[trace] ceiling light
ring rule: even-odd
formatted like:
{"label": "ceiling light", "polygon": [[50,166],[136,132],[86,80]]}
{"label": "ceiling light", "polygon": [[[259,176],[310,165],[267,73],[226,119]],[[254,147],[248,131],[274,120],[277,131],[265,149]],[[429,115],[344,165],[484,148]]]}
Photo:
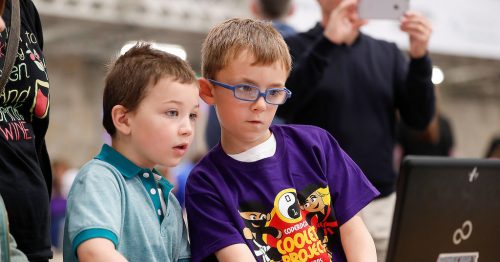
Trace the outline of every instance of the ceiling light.
{"label": "ceiling light", "polygon": [[434,85],[438,85],[442,83],[444,80],[444,74],[442,70],[438,67],[437,66],[433,66],[432,73],[432,81]]}

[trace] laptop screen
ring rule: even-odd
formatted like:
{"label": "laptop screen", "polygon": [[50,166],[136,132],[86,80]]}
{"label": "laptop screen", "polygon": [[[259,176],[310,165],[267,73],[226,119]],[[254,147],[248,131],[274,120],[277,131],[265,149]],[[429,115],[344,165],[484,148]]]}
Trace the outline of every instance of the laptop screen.
{"label": "laptop screen", "polygon": [[438,157],[423,157],[409,156],[403,161],[397,188],[397,197],[387,259],[388,262],[435,261],[441,262],[470,261],[500,261],[500,160],[472,159],[462,159]]}

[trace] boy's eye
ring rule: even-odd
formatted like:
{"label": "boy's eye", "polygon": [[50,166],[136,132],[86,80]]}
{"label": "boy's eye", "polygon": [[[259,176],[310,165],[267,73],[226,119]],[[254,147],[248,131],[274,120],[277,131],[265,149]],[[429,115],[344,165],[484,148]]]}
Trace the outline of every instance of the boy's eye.
{"label": "boy's eye", "polygon": [[250,220],[256,220],[257,216],[253,214],[249,216]]}
{"label": "boy's eye", "polygon": [[239,87],[241,90],[241,91],[249,93],[253,93],[255,89],[255,87],[248,85],[243,85]]}
{"label": "boy's eye", "polygon": [[192,120],[197,120],[198,116],[198,114],[197,113],[193,113],[189,115],[189,118]]}
{"label": "boy's eye", "polygon": [[166,112],[167,116],[173,117],[177,117],[179,115],[178,111],[174,110],[170,110]]}
{"label": "boy's eye", "polygon": [[269,93],[269,95],[274,96],[279,96],[280,94],[280,90],[270,90]]}

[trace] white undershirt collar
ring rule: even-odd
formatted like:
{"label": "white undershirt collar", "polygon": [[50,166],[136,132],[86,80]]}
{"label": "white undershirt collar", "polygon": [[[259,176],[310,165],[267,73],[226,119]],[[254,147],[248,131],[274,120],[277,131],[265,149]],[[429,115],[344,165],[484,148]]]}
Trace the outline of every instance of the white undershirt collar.
{"label": "white undershirt collar", "polygon": [[244,162],[254,162],[266,158],[271,157],[275,154],[276,150],[276,140],[274,134],[271,133],[271,136],[267,140],[262,143],[251,148],[241,153],[235,154],[227,154],[232,158],[239,161]]}

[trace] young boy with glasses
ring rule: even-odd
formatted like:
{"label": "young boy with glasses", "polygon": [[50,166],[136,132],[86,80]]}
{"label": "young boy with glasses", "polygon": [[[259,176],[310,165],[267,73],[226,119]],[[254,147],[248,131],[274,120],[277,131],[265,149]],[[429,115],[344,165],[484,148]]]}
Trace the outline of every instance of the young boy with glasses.
{"label": "young boy with glasses", "polygon": [[351,159],[339,146],[333,137],[322,129],[312,126],[282,125],[270,125],[278,107],[292,97],[295,102],[300,102],[300,97],[295,97],[283,86],[291,69],[291,60],[287,46],[283,39],[270,23],[248,19],[230,19],[212,28],[204,42],[202,52],[202,77],[199,81],[201,98],[210,105],[215,105],[221,128],[221,141],[198,163],[189,176],[186,191],[186,202],[193,261],[347,261],[376,261],[375,247],[372,239],[357,213],[379,194]]}

